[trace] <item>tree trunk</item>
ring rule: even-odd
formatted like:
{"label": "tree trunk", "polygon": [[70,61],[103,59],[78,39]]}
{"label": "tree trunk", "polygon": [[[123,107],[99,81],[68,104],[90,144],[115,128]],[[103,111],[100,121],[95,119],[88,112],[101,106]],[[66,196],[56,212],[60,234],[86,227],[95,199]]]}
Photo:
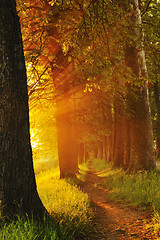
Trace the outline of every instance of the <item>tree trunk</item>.
{"label": "tree trunk", "polygon": [[78,146],[78,156],[79,162],[78,160],[79,164],[85,163],[84,162],[84,143],[79,143]]}
{"label": "tree trunk", "polygon": [[93,156],[91,157],[96,158],[98,157],[98,147],[96,143],[94,143],[93,150]]}
{"label": "tree trunk", "polygon": [[112,160],[112,131],[111,134],[108,136],[106,136],[106,148],[105,152],[106,156],[106,160],[107,162],[111,162]]}
{"label": "tree trunk", "polygon": [[115,159],[115,154],[116,140],[116,126],[117,128],[116,123],[115,108],[114,106],[113,111],[114,112],[113,117],[112,129],[111,142],[112,142],[111,149],[111,164],[113,167],[114,157]]}
{"label": "tree trunk", "polygon": [[121,167],[123,165],[124,157],[124,114],[122,109],[122,105],[124,107],[120,99],[116,99],[118,100],[114,101],[114,135],[115,133],[114,140],[114,156],[112,162],[112,166],[115,167]]}
{"label": "tree trunk", "polygon": [[126,116],[125,115],[124,122],[124,154],[123,165],[123,169],[125,170],[129,169],[130,157],[130,148],[131,150],[130,145],[130,121],[128,117]]}
{"label": "tree trunk", "polygon": [[85,141],[84,145],[84,149],[85,161],[86,163],[88,161],[90,157],[89,156],[88,148],[87,147],[87,143]]}
{"label": "tree trunk", "polygon": [[154,85],[154,92],[155,104],[157,116],[156,117],[155,127],[155,131],[156,147],[156,157],[159,158],[160,158],[160,99],[159,88],[158,83],[157,81]]}
{"label": "tree trunk", "polygon": [[107,162],[111,162],[112,161],[113,149],[113,140],[114,130],[113,115],[112,107],[111,106],[108,112],[108,123],[107,130],[109,135],[105,136],[104,139],[104,144],[105,146],[104,145],[105,151],[105,158]]}
{"label": "tree trunk", "polygon": [[28,94],[27,89],[27,81],[23,50],[19,19],[16,10],[16,4],[14,0],[0,0],[0,201],[1,215],[4,216],[13,218],[17,214],[23,213],[40,215],[44,214],[45,209],[42,204],[37,192],[32,159],[32,153],[30,141],[29,124]]}
{"label": "tree trunk", "polygon": [[56,116],[57,130],[57,134],[58,154],[59,160],[60,174],[60,178],[71,177],[75,177],[78,170],[78,148],[76,134],[76,130],[75,126],[73,122],[73,107],[68,97],[65,97],[58,102],[57,103],[57,112]]}
{"label": "tree trunk", "polygon": [[100,141],[98,143],[98,157],[99,159],[103,159],[103,143],[104,142]]}
{"label": "tree trunk", "polygon": [[[150,110],[148,93],[147,84],[147,72],[145,60],[145,56],[142,44],[142,40],[141,37],[143,36],[141,26],[142,22],[141,21],[141,16],[139,7],[138,0],[131,0],[131,20],[133,24],[132,33],[137,39],[133,41],[132,45],[127,45],[125,50],[126,58],[126,63],[131,69],[137,79],[139,85],[135,85],[133,89],[128,89],[129,92],[133,91],[135,95],[131,95],[129,102],[129,106],[132,114],[134,115],[130,119],[130,157],[129,170],[144,170],[142,169],[148,170],[155,167],[155,162],[153,140],[152,127]],[[144,83],[146,80],[146,84]]]}
{"label": "tree trunk", "polygon": [[109,146],[107,146],[107,136],[104,136],[103,139],[103,157],[106,162],[107,162],[107,155],[109,151]]}
{"label": "tree trunk", "polygon": [[115,135],[116,133],[115,139],[116,143],[115,141],[115,148],[114,152],[115,151],[114,155],[113,164],[112,162],[113,167],[121,167],[123,165],[124,157],[124,133],[123,129],[124,131],[123,124],[123,119],[117,119],[116,128],[116,130]]}

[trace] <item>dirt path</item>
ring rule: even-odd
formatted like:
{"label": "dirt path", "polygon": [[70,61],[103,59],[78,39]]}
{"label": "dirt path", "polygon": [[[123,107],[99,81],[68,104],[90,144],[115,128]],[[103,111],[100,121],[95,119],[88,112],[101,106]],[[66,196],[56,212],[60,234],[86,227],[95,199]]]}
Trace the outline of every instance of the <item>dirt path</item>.
{"label": "dirt path", "polygon": [[121,201],[121,203],[110,200],[107,195],[108,195],[109,190],[104,189],[97,187],[96,183],[103,183],[104,179],[97,176],[94,172],[90,171],[87,176],[86,182],[82,187],[83,191],[87,193],[93,205],[94,210],[95,214],[94,224],[98,232],[93,235],[85,239],[90,240],[95,240],[102,239],[100,240],[109,239],[113,240],[120,239],[128,239],[126,240],[134,239],[138,240],[157,239],[154,235],[152,230],[147,226],[151,221],[151,215],[145,211],[141,211],[141,210],[135,207],[129,207],[125,206]]}

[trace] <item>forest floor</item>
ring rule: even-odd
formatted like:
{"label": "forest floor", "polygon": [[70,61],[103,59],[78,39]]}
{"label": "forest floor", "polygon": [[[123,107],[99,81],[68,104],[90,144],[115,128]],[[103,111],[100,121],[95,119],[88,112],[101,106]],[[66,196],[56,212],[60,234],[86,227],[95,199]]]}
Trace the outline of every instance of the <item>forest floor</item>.
{"label": "forest floor", "polygon": [[154,232],[151,226],[152,224],[152,220],[151,211],[147,210],[141,210],[140,207],[128,206],[123,202],[117,202],[113,200],[109,199],[109,194],[110,190],[102,187],[104,186],[105,178],[99,177],[94,171],[91,167],[89,171],[88,171],[86,180],[82,187],[82,190],[87,193],[93,206],[95,216],[93,225],[95,229],[95,233],[83,239],[90,240],[99,240],[97,239],[103,240],[108,239],[112,240],[121,239],[125,239],[129,240],[132,239],[141,240],[141,239],[145,240],[150,239],[158,239],[154,234]]}

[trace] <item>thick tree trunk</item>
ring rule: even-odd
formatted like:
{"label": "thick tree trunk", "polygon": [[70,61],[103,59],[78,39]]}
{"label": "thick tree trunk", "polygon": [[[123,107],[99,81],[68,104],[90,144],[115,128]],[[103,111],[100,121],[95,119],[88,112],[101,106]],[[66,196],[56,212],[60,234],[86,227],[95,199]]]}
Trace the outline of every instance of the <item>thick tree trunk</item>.
{"label": "thick tree trunk", "polygon": [[76,132],[75,124],[73,122],[73,107],[69,100],[69,98],[65,97],[61,100],[61,101],[57,102],[57,112],[56,116],[57,128],[57,134],[58,154],[59,160],[60,174],[60,178],[71,177],[75,177],[78,170],[78,148]]}
{"label": "thick tree trunk", "polygon": [[32,159],[32,154],[30,142],[29,123],[28,95],[27,90],[27,80],[26,73],[23,50],[19,20],[16,10],[16,4],[14,0],[0,0],[0,209],[2,216],[12,217],[17,214],[22,213],[41,215],[44,213],[45,209],[42,204],[37,192]]}
{"label": "thick tree trunk", "polygon": [[143,169],[148,170],[155,167],[155,162],[153,141],[152,126],[151,119],[149,102],[147,84],[147,71],[146,67],[144,50],[143,50],[141,37],[143,36],[141,26],[141,16],[138,3],[138,0],[131,0],[131,20],[133,24],[132,34],[138,38],[129,46],[128,44],[126,47],[126,63],[132,70],[134,74],[137,79],[138,87],[136,84],[132,90],[134,92],[135,96],[131,94],[129,102],[129,106],[132,114],[134,115],[130,119],[130,161],[128,166],[129,170],[141,170]]}

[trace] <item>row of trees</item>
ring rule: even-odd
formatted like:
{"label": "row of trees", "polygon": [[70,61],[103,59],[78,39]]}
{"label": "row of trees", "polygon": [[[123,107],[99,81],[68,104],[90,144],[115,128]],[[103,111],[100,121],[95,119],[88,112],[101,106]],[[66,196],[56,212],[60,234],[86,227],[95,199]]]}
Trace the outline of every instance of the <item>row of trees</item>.
{"label": "row of trees", "polygon": [[[155,167],[152,128],[148,94],[148,84],[144,50],[144,44],[140,6],[138,0],[126,1],[109,1],[105,0],[91,1],[57,1],[51,1],[45,0],[41,1],[19,0],[17,8],[20,16],[25,54],[29,77],[28,84],[31,109],[35,106],[37,100],[45,98],[56,103],[57,107],[56,115],[58,152],[61,177],[74,176],[78,168],[78,157],[82,162],[84,153],[86,158],[89,153],[96,154],[98,144],[100,153],[102,157],[102,144],[106,158],[111,161],[113,166],[121,166],[128,170],[148,170]],[[16,10],[16,4],[14,0],[0,0],[0,20],[1,24],[0,33],[0,70],[1,74],[0,89],[0,112],[0,179],[1,183],[0,190],[0,201],[2,214],[12,216],[20,210],[27,213],[43,214],[45,210],[37,194],[33,165],[29,129],[29,117],[26,73],[19,20]],[[143,15],[147,12],[151,2],[143,1]],[[159,3],[155,3],[151,7],[157,7]],[[155,63],[150,55],[150,62]],[[157,40],[155,44],[157,48]]]}
{"label": "row of trees", "polygon": [[[56,102],[58,111],[56,116],[57,120],[58,146],[59,160],[62,177],[68,175],[74,175],[78,167],[78,149],[87,157],[89,151],[93,151],[95,145],[99,145],[102,153],[102,141],[104,146],[104,151],[111,161],[113,166],[119,166],[129,170],[149,169],[155,167],[154,156],[154,151],[151,120],[148,93],[148,77],[145,60],[144,50],[144,33],[142,29],[142,21],[140,12],[140,8],[142,8],[143,21],[147,24],[151,21],[152,11],[154,11],[158,5],[156,2],[152,3],[145,1],[140,4],[137,0],[131,4],[126,1],[119,2],[103,1],[90,2],[86,1],[62,1],[53,1],[32,2],[28,0],[25,3],[21,16],[21,20],[24,39],[24,44],[28,62],[32,64],[32,78],[36,83],[30,85],[32,94],[31,98],[37,98],[37,89],[43,94],[43,89],[48,87],[48,91],[53,93],[53,98]],[[151,40],[150,38],[146,45],[150,46]],[[97,110],[93,111],[93,103]],[[148,37],[147,27],[145,33]],[[47,72],[47,77],[43,74]],[[28,26],[31,26],[27,32]],[[82,162],[82,156],[79,157]],[[150,61],[154,59],[150,57]],[[85,147],[85,151],[81,149]]]}

